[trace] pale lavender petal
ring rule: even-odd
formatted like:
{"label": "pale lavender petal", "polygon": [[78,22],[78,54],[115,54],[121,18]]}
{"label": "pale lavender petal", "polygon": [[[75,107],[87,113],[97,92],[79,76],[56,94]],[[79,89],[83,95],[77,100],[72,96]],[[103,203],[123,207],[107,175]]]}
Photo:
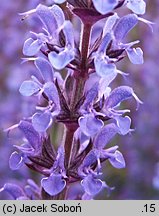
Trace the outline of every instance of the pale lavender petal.
{"label": "pale lavender petal", "polygon": [[126,50],[127,53],[130,61],[134,64],[143,64],[144,62],[143,56],[143,52],[141,48],[137,47],[138,48],[130,48]]}
{"label": "pale lavender petal", "polygon": [[32,40],[34,39],[31,38],[27,39],[24,43],[23,50],[23,54],[27,56],[33,56],[37,54],[41,48],[42,44],[42,43],[41,41],[37,39],[38,40]]}
{"label": "pale lavender petal", "polygon": [[122,41],[125,36],[126,36],[128,32],[136,26],[138,22],[138,18],[137,15],[133,14],[128,14],[130,15],[127,15],[119,19],[118,23],[115,25],[114,30],[114,35],[117,41]]}
{"label": "pale lavender petal", "polygon": [[62,26],[65,20],[65,16],[62,10],[59,6],[55,5],[54,5],[49,9],[51,9],[56,20],[58,27],[59,28]]}
{"label": "pale lavender petal", "polygon": [[120,17],[116,14],[118,13],[114,13],[114,15],[107,18],[107,20],[103,29],[103,36],[107,35],[106,34],[111,32],[112,30],[112,29],[119,18]]}
{"label": "pale lavender petal", "polygon": [[80,173],[78,174],[82,176],[83,174],[83,172],[85,168],[89,168],[92,164],[96,163],[97,159],[98,157],[99,159],[99,155],[98,152],[94,151],[96,150],[91,150],[86,156],[83,161],[80,167],[79,168],[78,172]]}
{"label": "pale lavender petal", "polygon": [[56,170],[56,169],[60,169],[61,172],[62,170],[64,175],[65,171],[64,163],[65,157],[65,150],[63,146],[61,144],[58,149],[56,159],[53,165],[53,169]]}
{"label": "pale lavender petal", "polygon": [[35,130],[39,132],[46,132],[46,131],[50,126],[52,123],[52,117],[50,111],[45,111],[47,112],[35,113],[32,117],[32,123]]}
{"label": "pale lavender petal", "polygon": [[41,141],[40,136],[37,131],[36,131],[31,123],[26,121],[20,121],[19,125],[18,126],[18,127],[23,133],[25,137],[28,141],[31,146],[35,149],[37,150],[39,149],[41,145]]}
{"label": "pale lavender petal", "polygon": [[26,80],[28,81],[24,81],[21,85],[19,91],[23,96],[31,96],[38,93],[40,90],[40,89],[39,85],[35,82],[31,80]]}
{"label": "pale lavender petal", "polygon": [[78,123],[79,121],[79,125],[82,132],[87,136],[93,137],[96,133],[98,133],[99,130],[103,127],[104,123],[100,120],[94,117],[94,115],[90,115],[92,114],[88,115],[87,115],[80,117]]}
{"label": "pale lavender petal", "polygon": [[121,102],[130,98],[133,96],[133,89],[131,87],[125,86],[121,86],[116,88],[115,88],[111,93],[107,99],[105,105],[107,108],[111,108],[115,107],[121,103]]}
{"label": "pale lavender petal", "polygon": [[100,55],[96,57],[94,61],[95,65],[96,72],[100,77],[104,78],[106,77],[107,79],[107,76],[111,76],[111,74],[115,74],[114,75],[117,73],[115,64],[111,63],[108,63],[108,59],[107,61],[106,57]]}
{"label": "pale lavender petal", "polygon": [[53,196],[58,194],[64,189],[66,185],[66,181],[64,180],[60,174],[51,174],[50,177],[46,178],[44,178],[41,180],[41,184],[44,189],[49,195]]}
{"label": "pale lavender petal", "polygon": [[94,195],[98,194],[101,190],[103,185],[102,181],[99,179],[94,178],[92,175],[90,175],[86,176],[81,182],[81,186],[82,185],[86,193],[90,195]]}
{"label": "pale lavender petal", "polygon": [[69,21],[65,21],[62,29],[65,36],[66,43],[66,47],[71,47],[73,50],[74,46],[74,39],[73,24]]}
{"label": "pale lavender petal", "polygon": [[117,134],[118,130],[117,126],[113,123],[112,123],[110,124],[109,124],[103,127],[97,135],[94,142],[94,147],[98,149],[103,149],[113,137]]}
{"label": "pale lavender petal", "polygon": [[50,62],[55,69],[60,70],[67,66],[74,58],[74,52],[71,47],[69,50],[67,47],[66,49],[61,52],[58,54],[55,52],[50,52],[48,56]]}
{"label": "pale lavender petal", "polygon": [[9,159],[9,166],[11,170],[16,170],[20,168],[21,166],[22,168],[23,162],[23,157],[22,157],[20,153],[19,155],[19,153],[15,151],[15,152],[12,153]]}
{"label": "pale lavender petal", "polygon": [[128,0],[127,3],[127,7],[135,13],[137,14],[141,14],[141,15],[145,13],[146,9],[146,3],[142,0]]}
{"label": "pale lavender petal", "polygon": [[102,41],[98,49],[99,54],[101,52],[103,52],[104,53],[112,39],[112,37],[110,33],[107,33],[102,40]]}
{"label": "pale lavender petal", "polygon": [[110,93],[111,89],[108,87],[111,82],[115,79],[117,75],[117,71],[113,72],[115,73],[111,73],[105,77],[101,78],[99,82],[99,92],[98,94],[100,98],[105,94],[107,97]]}
{"label": "pale lavender petal", "polygon": [[34,60],[35,65],[40,72],[42,76],[44,81],[46,82],[51,81],[53,81],[53,76],[54,72],[52,67],[50,63],[45,59],[41,57],[37,57],[39,58],[36,58],[35,62]]}
{"label": "pale lavender petal", "polygon": [[55,3],[60,4],[64,3],[66,0],[54,0]]}
{"label": "pale lavender petal", "polygon": [[93,0],[93,2],[94,6],[99,13],[104,14],[105,14],[113,10],[117,4],[118,2],[118,0],[100,0],[96,1],[98,0]]}
{"label": "pale lavender petal", "polygon": [[48,82],[46,83],[45,83],[44,87],[43,85],[44,92],[49,99],[51,101],[55,103],[58,108],[60,105],[58,92],[56,87],[54,83],[52,82]]}
{"label": "pale lavender petal", "polygon": [[84,133],[80,132],[80,138],[79,136],[80,142],[79,154],[85,150],[88,145],[90,141],[90,137],[85,135]]}
{"label": "pale lavender petal", "polygon": [[46,5],[39,4],[36,10],[36,12],[38,16],[44,25],[47,30],[51,35],[55,35],[57,28],[58,28],[57,23],[52,11],[49,7],[45,6]]}
{"label": "pale lavender petal", "polygon": [[85,107],[87,109],[93,102],[98,95],[98,89],[99,85],[98,82],[94,83],[91,89],[90,88],[86,94],[86,98],[84,102],[83,107]]}
{"label": "pale lavender petal", "polygon": [[125,161],[123,156],[121,152],[117,150],[116,151],[113,155],[111,155],[113,156],[108,159],[112,166],[118,169],[126,168],[125,167]]}
{"label": "pale lavender petal", "polygon": [[131,121],[130,117],[129,116],[121,117],[123,116],[119,116],[114,119],[116,119],[118,128],[119,128],[120,134],[125,135],[130,131]]}

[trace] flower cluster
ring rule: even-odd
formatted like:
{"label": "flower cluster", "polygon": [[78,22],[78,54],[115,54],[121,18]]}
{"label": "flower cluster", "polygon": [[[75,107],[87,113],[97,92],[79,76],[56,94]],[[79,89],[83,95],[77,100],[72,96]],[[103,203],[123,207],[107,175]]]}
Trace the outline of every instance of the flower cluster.
{"label": "flower cluster", "polygon": [[[15,146],[16,151],[12,153],[9,163],[11,169],[16,170],[25,164],[30,168],[40,173],[45,176],[41,180],[41,190],[31,182],[31,187],[38,190],[38,198],[43,199],[69,199],[67,192],[73,183],[80,182],[83,193],[81,197],[77,196],[80,199],[91,199],[103,189],[112,190],[105,182],[100,179],[102,172],[102,163],[108,160],[113,167],[120,169],[125,167],[125,160],[117,145],[106,148],[109,143],[117,134],[121,135],[125,135],[131,132],[131,119],[127,114],[131,110],[119,108],[123,101],[133,98],[137,101],[137,108],[142,102],[137,96],[134,91],[130,86],[118,86],[112,90],[110,86],[113,80],[119,75],[126,76],[127,74],[118,69],[116,64],[123,59],[127,55],[130,61],[134,64],[143,64],[143,52],[140,47],[133,47],[140,42],[136,41],[125,43],[124,40],[128,33],[141,21],[151,26],[152,23],[138,16],[145,13],[146,5],[143,0],[114,0],[110,1],[106,0],[79,0],[81,1],[71,0],[66,1],[60,0],[54,0],[54,4],[49,7],[39,4],[36,8],[21,14],[25,18],[32,16],[37,16],[41,22],[41,33],[31,32],[29,37],[25,42],[23,48],[23,54],[28,57],[23,58],[24,62],[29,61],[33,61],[37,70],[37,74],[32,75],[30,80],[27,80],[22,83],[19,90],[22,95],[28,97],[37,97],[38,105],[35,112],[31,117],[21,121],[10,129],[18,127],[24,136],[24,143],[20,146]],[[51,129],[54,122],[64,124],[64,129],[63,140],[56,150],[51,140]],[[105,23],[100,35],[98,35],[94,43],[91,42],[91,34],[95,23],[101,19],[105,19]],[[79,17],[81,21],[81,40],[77,41],[75,37],[75,31],[72,22],[73,17]],[[7,184],[0,190],[15,191],[14,197],[19,198],[30,197],[21,192],[19,196],[16,194],[20,189],[13,185]],[[133,13],[119,17],[115,10],[126,5]]]}

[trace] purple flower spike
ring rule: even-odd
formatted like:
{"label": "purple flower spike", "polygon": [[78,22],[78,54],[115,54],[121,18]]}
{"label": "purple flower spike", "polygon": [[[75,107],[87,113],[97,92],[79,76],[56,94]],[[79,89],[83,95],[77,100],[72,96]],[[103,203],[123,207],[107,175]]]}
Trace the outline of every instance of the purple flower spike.
{"label": "purple flower spike", "polygon": [[20,197],[26,196],[25,195],[25,194],[23,190],[18,185],[9,183],[6,183],[3,188],[0,189],[0,192],[5,191],[9,193],[15,200],[19,198]]}
{"label": "purple flower spike", "polygon": [[128,14],[130,15],[127,15],[119,19],[118,23],[115,25],[114,30],[114,35],[117,41],[122,41],[126,35],[127,35],[129,31],[133,29],[137,24],[138,23],[138,19],[137,15],[133,14]]}
{"label": "purple flower spike", "polygon": [[99,149],[103,149],[112,138],[117,134],[118,130],[117,126],[113,123],[109,124],[103,127],[99,132],[96,137],[94,142],[94,146],[95,148],[101,150]]}
{"label": "purple flower spike", "polygon": [[46,131],[52,123],[52,117],[50,111],[45,111],[47,112],[42,113],[44,112],[39,113],[35,113],[32,118],[32,123],[35,130],[39,132],[46,132]]}
{"label": "purple flower spike", "polygon": [[51,174],[50,177],[46,178],[44,178],[41,180],[41,184],[44,189],[48,194],[52,196],[56,195],[62,191],[65,187],[66,185],[66,181],[63,179],[61,174]]}
{"label": "purple flower spike", "polygon": [[43,78],[44,81],[46,82],[53,81],[53,76],[54,72],[52,67],[50,63],[45,59],[40,57],[36,58],[35,62],[34,60],[35,65],[41,74]]}
{"label": "purple flower spike", "polygon": [[[35,64],[29,66],[31,79],[25,80],[20,86],[19,91],[22,95],[27,97],[29,109],[25,109],[24,120],[6,129],[5,132],[9,132],[16,128],[20,129],[20,135],[23,135],[23,139],[19,141],[20,145],[13,145],[16,150],[11,155],[9,161],[9,165],[12,170],[16,170],[20,168],[24,165],[43,176],[39,185],[29,179],[23,189],[14,184],[5,184],[1,191],[8,191],[16,200],[58,199],[93,199],[102,189],[107,189],[107,195],[113,189],[100,179],[102,174],[104,173],[102,164],[107,161],[115,168],[120,169],[125,168],[125,161],[122,153],[118,150],[119,146],[110,141],[117,135],[126,135],[131,133],[131,118],[126,114],[131,111],[120,105],[123,101],[134,98],[137,103],[137,108],[142,103],[131,87],[118,85],[122,80],[114,81],[118,74],[123,76],[128,74],[121,70],[126,67],[119,62],[126,57],[134,64],[143,64],[144,61],[142,48],[136,46],[141,40],[129,41],[125,38],[130,31],[141,21],[145,23],[152,28],[153,23],[137,15],[145,14],[146,6],[145,0],[51,0],[49,6],[38,4],[36,8],[21,14],[23,16],[22,20],[33,15],[35,19],[30,23],[33,27],[29,37],[24,43],[23,50],[23,54],[27,56],[23,58],[23,63],[31,61]],[[15,52],[15,48],[7,44],[2,48],[8,57],[15,57],[11,54]],[[123,16],[126,11],[119,11],[125,4],[133,13]],[[7,85],[10,89],[15,88],[15,84],[10,86],[7,79]],[[18,45],[15,39],[11,45]],[[7,117],[7,125],[10,118],[11,117]],[[122,69],[118,67],[118,61]],[[117,15],[118,10],[121,17]],[[7,107],[5,103],[3,109]],[[32,113],[29,117],[27,113]],[[34,65],[35,71],[32,68]],[[25,5],[31,7],[31,5]]]}
{"label": "purple flower spike", "polygon": [[23,164],[23,158],[19,153],[15,151],[15,152],[12,153],[9,160],[9,166],[11,170],[16,170],[20,168]]}
{"label": "purple flower spike", "polygon": [[93,177],[94,176],[90,174],[86,176],[81,182],[82,185],[86,193],[93,196],[97,194],[101,191],[103,184],[101,180]]}
{"label": "purple flower spike", "polygon": [[126,168],[125,167],[125,161],[123,156],[121,152],[117,150],[116,150],[114,154],[108,159],[112,166],[118,169]]}
{"label": "purple flower spike", "polygon": [[99,13],[104,14],[105,14],[113,10],[117,4],[118,2],[118,0],[100,0],[96,1],[98,0],[93,0],[93,2],[94,6]]}
{"label": "purple flower spike", "polygon": [[40,90],[40,89],[39,85],[35,82],[31,80],[26,80],[28,81],[24,81],[21,85],[19,91],[23,96],[31,96],[38,93]]}
{"label": "purple flower spike", "polygon": [[146,3],[142,0],[127,0],[127,7],[135,13],[137,14],[141,14],[141,15],[145,13],[146,9]]}
{"label": "purple flower spike", "polygon": [[91,137],[95,135],[103,126],[104,124],[101,120],[97,119],[92,115],[91,114],[89,115],[85,115],[84,117],[80,117],[79,120],[79,125],[81,130],[86,136],[90,136]]}

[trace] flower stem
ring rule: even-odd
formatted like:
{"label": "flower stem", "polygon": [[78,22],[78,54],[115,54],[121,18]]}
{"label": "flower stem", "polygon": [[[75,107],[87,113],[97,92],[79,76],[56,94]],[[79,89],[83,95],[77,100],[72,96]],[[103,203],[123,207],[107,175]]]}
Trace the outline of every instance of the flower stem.
{"label": "flower stem", "polygon": [[77,128],[78,127],[73,127],[75,126],[71,127],[65,126],[65,136],[64,134],[65,138],[65,144],[64,142],[65,153],[65,167],[67,171],[69,168],[70,163],[71,159],[72,151],[73,140],[74,134]]}
{"label": "flower stem", "polygon": [[[91,25],[89,24],[83,24],[82,35],[81,44],[80,42],[81,52],[81,59],[80,72],[74,71],[74,83],[72,96],[70,106],[70,110],[73,116],[75,114],[76,110],[76,105],[83,95],[84,90],[84,86],[86,81],[88,77],[87,56],[88,57],[89,50],[89,46],[91,31]],[[73,149],[74,138],[74,134],[77,128],[78,128],[78,124],[76,123],[65,124],[65,129],[63,139],[65,151],[65,163],[66,175],[67,175],[72,157],[73,153],[72,151],[74,148]],[[58,199],[66,199],[67,193],[67,189],[64,190],[58,195]],[[68,183],[66,187],[67,188],[68,188]]]}
{"label": "flower stem", "polygon": [[74,77],[75,77],[73,89],[72,98],[70,108],[73,113],[74,111],[74,109],[77,103],[81,98],[83,96],[84,86],[86,81],[88,77],[88,70],[87,63],[89,51],[89,47],[91,31],[92,27],[90,24],[84,24],[82,25],[81,36],[80,47],[81,53],[81,57],[80,72],[74,71]]}
{"label": "flower stem", "polygon": [[84,75],[88,72],[87,63],[89,50],[90,38],[92,26],[89,24],[84,24],[82,25],[81,42],[80,46],[81,48],[81,74]]}

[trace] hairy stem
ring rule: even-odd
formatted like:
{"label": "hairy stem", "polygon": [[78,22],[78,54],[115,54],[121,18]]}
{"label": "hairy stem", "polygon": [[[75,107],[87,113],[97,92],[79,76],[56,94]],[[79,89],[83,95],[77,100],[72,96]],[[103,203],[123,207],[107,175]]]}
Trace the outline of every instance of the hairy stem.
{"label": "hairy stem", "polygon": [[[80,42],[81,56],[81,61],[80,70],[82,71],[78,72],[74,71],[74,83],[71,101],[70,106],[70,110],[72,115],[75,115],[76,109],[75,110],[76,105],[83,95],[84,90],[84,86],[86,81],[88,77],[87,58],[89,53],[89,46],[91,31],[91,25],[85,24],[83,24],[82,35],[81,44]],[[69,168],[72,156],[73,144],[74,138],[74,134],[78,126],[77,123],[74,123],[70,124],[66,124],[65,126],[65,130],[63,138],[64,145],[65,151],[65,160],[66,176],[69,169]],[[60,193],[57,197],[59,199],[66,199],[68,185],[67,185],[65,190]]]}
{"label": "hairy stem", "polygon": [[87,64],[87,60],[89,59],[87,59],[89,51],[89,48],[90,38],[92,26],[89,24],[83,24],[82,28],[82,32],[81,37],[82,35],[80,47],[81,47],[81,71],[82,75],[86,75],[87,71],[88,73]]}
{"label": "hairy stem", "polygon": [[65,167],[67,171],[69,168],[70,163],[71,159],[72,151],[73,140],[74,134],[77,128],[78,127],[65,127],[65,141],[64,145],[65,151]]}
{"label": "hairy stem", "polygon": [[89,47],[91,31],[92,27],[90,24],[84,24],[82,25],[81,36],[80,47],[81,53],[81,57],[80,72],[74,72],[75,77],[73,89],[72,98],[70,108],[73,113],[74,111],[74,109],[77,103],[83,95],[84,87],[86,81],[88,77],[88,70],[87,63],[89,51]]}

